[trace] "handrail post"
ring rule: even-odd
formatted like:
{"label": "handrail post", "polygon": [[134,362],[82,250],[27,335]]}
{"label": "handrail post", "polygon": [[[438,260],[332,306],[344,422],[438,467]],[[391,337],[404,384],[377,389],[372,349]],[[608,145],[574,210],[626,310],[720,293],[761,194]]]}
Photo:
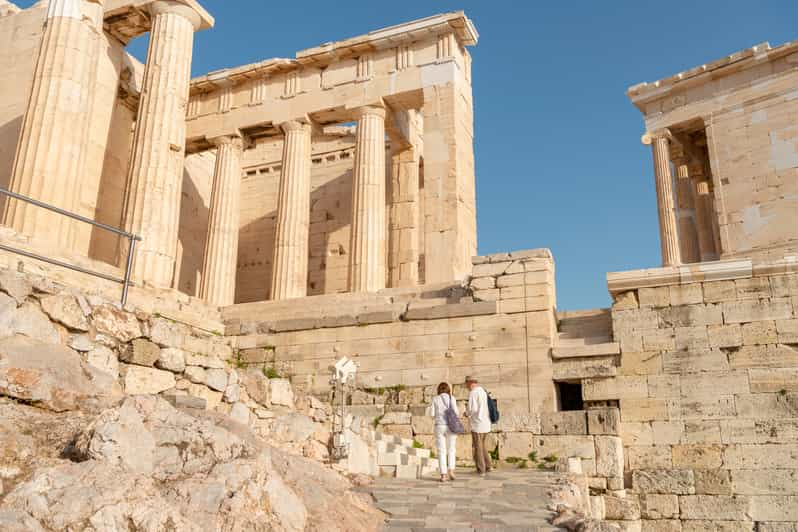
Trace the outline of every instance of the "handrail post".
{"label": "handrail post", "polygon": [[129,247],[128,254],[126,262],[126,268],[124,277],[121,304],[123,308],[126,303],[127,298],[133,260],[134,255],[136,238],[132,236],[129,239]]}

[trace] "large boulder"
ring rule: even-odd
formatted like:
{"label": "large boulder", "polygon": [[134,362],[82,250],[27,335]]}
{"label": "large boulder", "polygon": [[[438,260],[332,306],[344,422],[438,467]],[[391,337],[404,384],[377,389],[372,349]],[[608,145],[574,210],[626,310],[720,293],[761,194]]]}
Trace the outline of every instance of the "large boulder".
{"label": "large boulder", "polygon": [[50,344],[59,344],[61,339],[60,335],[49,319],[34,302],[26,302],[18,308],[7,304],[0,304],[0,337],[4,337],[19,334]]}
{"label": "large boulder", "polygon": [[54,411],[61,411],[81,409],[92,411],[107,407],[120,398],[121,393],[118,385],[112,376],[83,361],[78,353],[62,345],[53,345],[22,336],[17,335],[0,339],[0,394],[35,404]]}
{"label": "large boulder", "polygon": [[52,295],[41,298],[41,306],[45,313],[53,320],[58,322],[71,329],[82,331],[88,331],[89,326],[87,318],[77,300],[77,298],[69,294],[59,294],[57,295]]}

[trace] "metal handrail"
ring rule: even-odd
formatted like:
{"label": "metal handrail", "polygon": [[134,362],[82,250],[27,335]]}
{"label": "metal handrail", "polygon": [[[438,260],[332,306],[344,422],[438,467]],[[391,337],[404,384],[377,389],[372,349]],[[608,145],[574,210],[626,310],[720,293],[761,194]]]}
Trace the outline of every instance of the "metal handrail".
{"label": "metal handrail", "polygon": [[126,304],[129,286],[136,286],[130,279],[136,242],[142,240],[140,236],[122,230],[114,227],[48,204],[40,201],[0,187],[0,194],[13,198],[76,220],[102,229],[129,239],[128,253],[124,278],[122,279],[76,265],[27,251],[0,244],[0,250],[6,251],[24,256],[110,281],[123,284],[121,300],[122,307]]}

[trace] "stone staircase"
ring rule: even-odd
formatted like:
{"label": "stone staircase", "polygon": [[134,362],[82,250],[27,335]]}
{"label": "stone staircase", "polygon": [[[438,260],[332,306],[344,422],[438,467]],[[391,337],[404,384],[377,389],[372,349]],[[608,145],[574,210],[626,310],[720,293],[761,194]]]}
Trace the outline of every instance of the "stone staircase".
{"label": "stone staircase", "polygon": [[616,355],[620,353],[619,343],[613,342],[611,313],[609,309],[592,309],[575,311],[558,312],[558,335],[557,342],[552,351],[553,358],[581,358],[586,357]]}
{"label": "stone staircase", "polygon": [[425,476],[432,475],[438,472],[438,461],[432,458],[430,450],[421,448],[414,448],[413,440],[380,432],[375,432],[375,442],[377,450],[377,460],[380,476],[404,479],[420,479]]}

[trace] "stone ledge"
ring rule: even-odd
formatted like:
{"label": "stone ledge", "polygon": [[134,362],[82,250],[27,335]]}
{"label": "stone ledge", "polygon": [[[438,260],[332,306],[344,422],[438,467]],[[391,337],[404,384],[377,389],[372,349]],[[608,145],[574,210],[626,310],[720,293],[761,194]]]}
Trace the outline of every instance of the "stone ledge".
{"label": "stone ledge", "polygon": [[553,347],[551,356],[555,359],[598,357],[610,355],[620,355],[620,345],[616,342],[608,342],[610,343],[591,344],[576,346],[567,346]]}
{"label": "stone ledge", "polygon": [[792,273],[798,272],[798,256],[787,256],[781,260],[761,262],[754,264],[751,259],[742,259],[715,261],[678,266],[643,269],[607,273],[607,286],[609,293],[613,296],[622,292],[649,287],[657,287],[701,282],[749,278],[755,276]]}

